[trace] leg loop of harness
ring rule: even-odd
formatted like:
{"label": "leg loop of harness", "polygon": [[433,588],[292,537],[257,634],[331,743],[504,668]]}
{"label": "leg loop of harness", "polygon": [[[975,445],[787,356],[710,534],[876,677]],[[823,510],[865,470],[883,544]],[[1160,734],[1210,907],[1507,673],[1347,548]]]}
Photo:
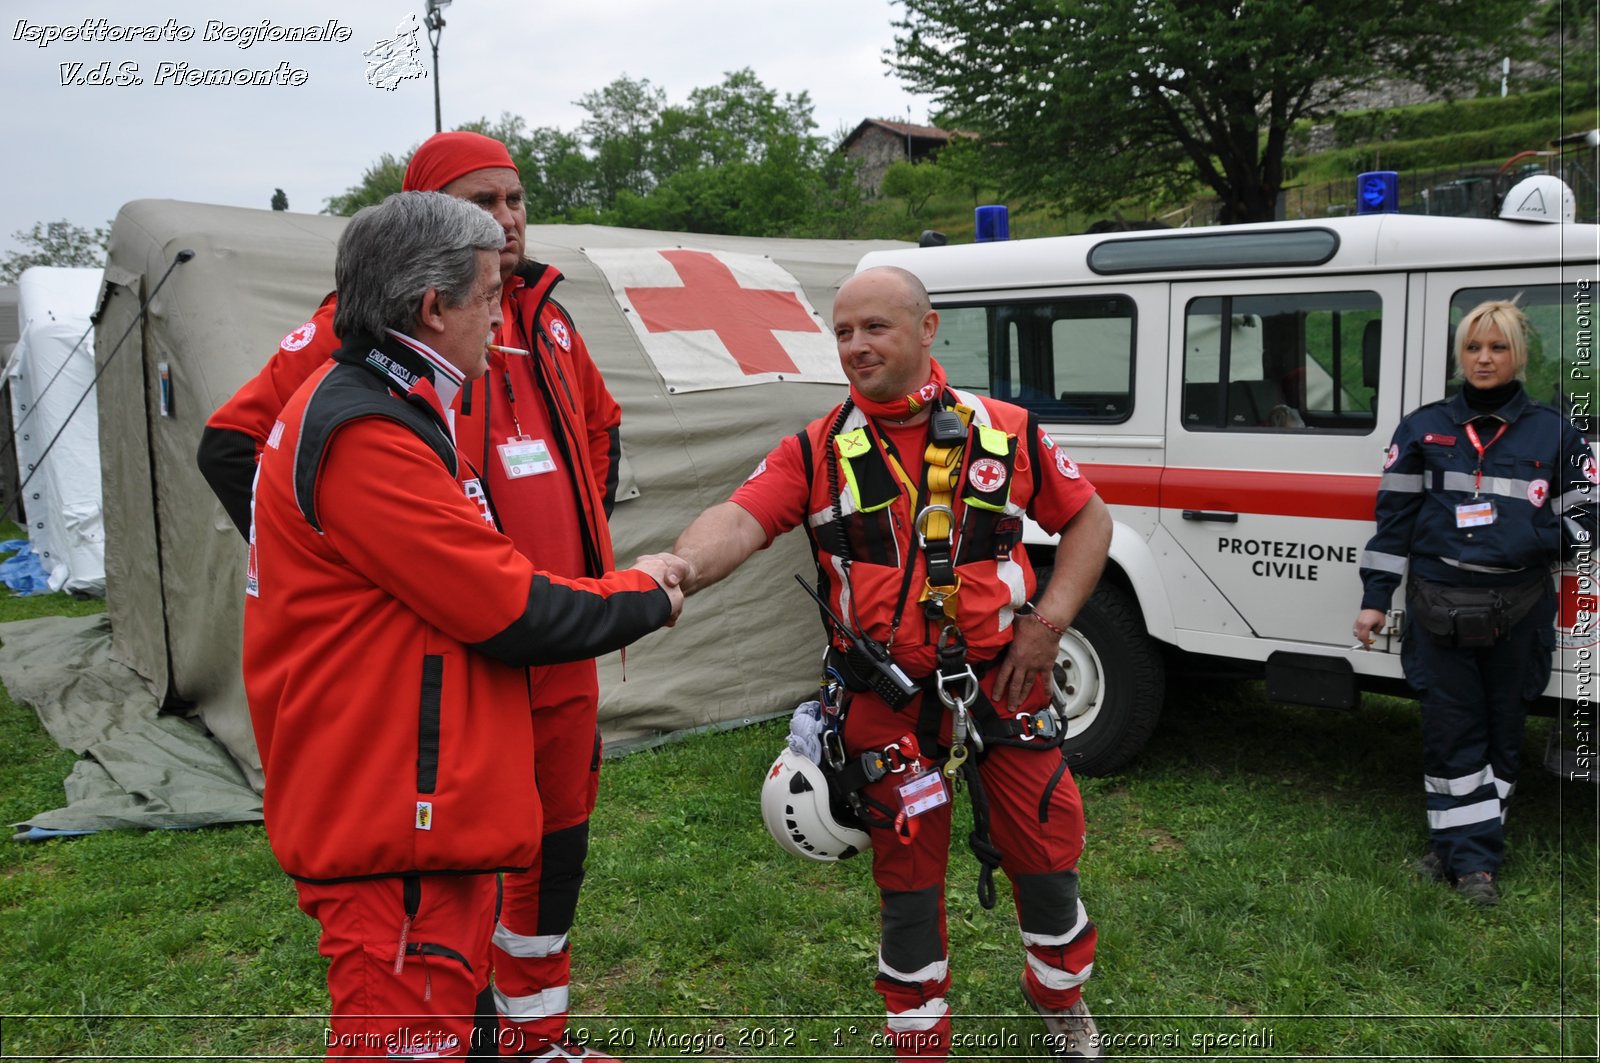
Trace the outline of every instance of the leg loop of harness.
{"label": "leg loop of harness", "polygon": [[996,901],[994,871],[1001,866],[1002,855],[992,841],[990,834],[990,811],[986,792],[976,763],[970,762],[961,770],[969,789],[973,813],[973,828],[968,837],[969,847],[980,865],[977,887],[977,895],[981,906],[987,910],[994,908]]}
{"label": "leg loop of harness", "polygon": [[[830,685],[826,683],[822,701],[831,725],[822,742],[831,783],[866,827],[893,832],[900,842],[908,845],[915,830],[916,818],[865,796],[863,788],[892,774],[913,772],[929,761],[951,785],[963,778],[972,797],[973,821],[967,844],[980,865],[976,897],[985,909],[993,909],[997,896],[994,874],[1002,865],[1002,854],[991,838],[990,806],[978,766],[988,749],[1001,745],[1040,751],[1060,748],[1066,731],[1054,706],[1004,719],[980,687],[981,664],[975,668],[966,659],[966,644],[952,623],[942,629],[937,646],[939,669],[923,682],[921,712],[915,730],[889,746],[846,758],[841,731],[850,696],[836,672]],[[952,712],[952,743],[947,752],[938,740],[943,711]]]}

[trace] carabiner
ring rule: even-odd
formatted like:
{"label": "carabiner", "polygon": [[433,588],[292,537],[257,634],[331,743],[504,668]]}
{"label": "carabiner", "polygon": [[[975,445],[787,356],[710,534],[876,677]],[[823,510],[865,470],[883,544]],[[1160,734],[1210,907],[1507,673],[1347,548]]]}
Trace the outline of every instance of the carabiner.
{"label": "carabiner", "polygon": [[949,506],[938,504],[930,504],[922,509],[917,515],[914,521],[914,529],[919,539],[919,545],[926,549],[927,543],[927,538],[925,529],[928,518],[932,513],[939,512],[945,513],[953,529],[955,523],[953,509]]}
{"label": "carabiner", "polygon": [[[960,672],[950,674],[940,671],[936,673],[936,692],[941,702],[946,708],[964,715],[967,707],[976,700],[978,689],[978,678],[969,665],[965,665]],[[963,683],[963,689],[958,695],[947,688],[947,684],[953,686],[957,683]]]}
{"label": "carabiner", "polygon": [[841,735],[839,729],[831,727],[825,729],[822,733],[822,744],[829,766],[836,770],[842,769],[845,763],[845,754]]}

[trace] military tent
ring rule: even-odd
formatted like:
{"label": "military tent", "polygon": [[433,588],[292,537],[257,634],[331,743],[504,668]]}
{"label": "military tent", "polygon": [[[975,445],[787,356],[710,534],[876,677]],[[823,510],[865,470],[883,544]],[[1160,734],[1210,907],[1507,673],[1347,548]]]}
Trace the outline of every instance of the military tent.
{"label": "military tent", "polygon": [[[105,490],[106,574],[111,656],[136,672],[157,702],[198,716],[258,789],[261,774],[243,696],[239,662],[245,546],[197,472],[194,455],[206,417],[252,374],[332,288],[332,263],[344,219],[146,199],[125,205],[114,222],[97,351],[102,376],[100,415]],[[863,254],[888,242],[759,239],[576,226],[528,226],[526,254],[562,270],[554,296],[571,312],[623,410],[623,482],[612,523],[618,563],[665,548],[701,509],[725,499],[776,442],[840,400],[845,393],[829,327],[832,294]],[[601,661],[602,733],[613,752],[697,729],[726,727],[790,711],[815,683],[821,644],[815,609],[790,576],[813,571],[801,536],[787,536],[724,583],[691,600],[681,622]]]}

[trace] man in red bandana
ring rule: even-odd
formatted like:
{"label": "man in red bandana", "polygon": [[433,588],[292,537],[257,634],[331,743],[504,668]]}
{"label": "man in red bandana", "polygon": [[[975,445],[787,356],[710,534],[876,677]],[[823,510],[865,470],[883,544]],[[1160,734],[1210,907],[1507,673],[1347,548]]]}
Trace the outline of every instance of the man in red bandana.
{"label": "man in red bandana", "polygon": [[[804,526],[817,559],[821,594],[849,632],[830,628],[828,670],[840,680],[845,765],[873,751],[904,767],[858,787],[883,919],[876,988],[885,1001],[887,1037],[901,1060],[945,1060],[951,1047],[944,893],[951,818],[950,776],[963,773],[976,807],[989,813],[980,898],[992,903],[992,869],[1001,865],[1010,879],[1025,953],[1020,983],[1026,1000],[1045,1017],[1050,1047],[1063,1058],[1097,1058],[1103,1053],[1080,987],[1091,973],[1096,934],[1079,899],[1076,868],[1085,837],[1080,797],[1060,750],[1049,691],[1060,636],[1096,585],[1109,547],[1111,524],[1107,509],[1077,467],[1023,408],[951,389],[931,352],[939,321],[918,278],[891,266],[865,271],[844,282],[832,305],[838,353],[851,387],[848,401],[779,444],[727,502],[704,511],[682,534],[672,551],[684,560],[686,593],[714,584],[784,531]],[[851,634],[875,639],[919,689],[897,709],[845,659]],[[1061,538],[1049,582],[1039,591],[1020,536],[1024,513]],[[937,695],[939,673],[954,676],[969,666],[976,682],[951,681],[952,705]]]}
{"label": "man in red bandana", "polygon": [[[620,413],[572,320],[551,295],[562,276],[554,267],[525,258],[525,200],[518,170],[502,142],[471,132],[445,132],[427,139],[410,160],[404,179],[404,191],[441,191],[481,206],[501,225],[505,242],[498,256],[503,293],[494,344],[524,353],[490,352],[486,376],[463,388],[453,407],[462,482],[520,551],[541,571],[567,578],[597,577],[615,567],[608,523],[618,481]],[[588,822],[597,797],[601,747],[597,721],[598,683],[593,659],[530,670],[537,742],[528,785],[536,784],[544,815],[544,837],[538,860],[528,872],[507,874],[493,940],[494,1004],[505,1029],[496,1038],[490,1026],[479,1032],[480,1048],[533,1059],[610,1060],[609,1056],[564,1042],[569,992],[568,934],[573,924],[588,846]],[[285,401],[340,347],[332,325],[338,297],[331,293],[308,322],[290,332],[262,371],[213,414],[202,439],[198,464],[241,533],[249,538],[251,485],[257,458]]]}

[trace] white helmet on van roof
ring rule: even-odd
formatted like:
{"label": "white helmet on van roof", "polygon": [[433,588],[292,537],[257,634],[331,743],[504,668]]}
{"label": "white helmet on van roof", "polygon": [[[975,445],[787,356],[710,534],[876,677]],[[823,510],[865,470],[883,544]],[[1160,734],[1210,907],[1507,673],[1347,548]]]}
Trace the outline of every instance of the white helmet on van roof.
{"label": "white helmet on van roof", "polygon": [[1539,174],[1526,178],[1515,185],[1506,193],[1499,215],[1502,219],[1549,223],[1573,222],[1575,218],[1575,199],[1570,187],[1558,178],[1549,174]]}

